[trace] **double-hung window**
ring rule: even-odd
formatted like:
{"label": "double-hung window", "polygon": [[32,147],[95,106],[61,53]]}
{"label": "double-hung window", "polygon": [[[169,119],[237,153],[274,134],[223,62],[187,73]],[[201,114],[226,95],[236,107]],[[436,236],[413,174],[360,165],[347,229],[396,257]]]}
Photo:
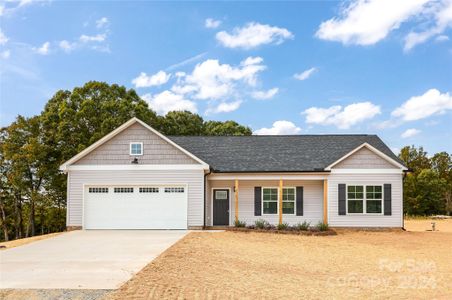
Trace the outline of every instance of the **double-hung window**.
{"label": "double-hung window", "polygon": [[139,155],[143,155],[143,143],[139,142],[131,142],[130,145],[130,155],[135,156]]}
{"label": "double-hung window", "polygon": [[382,186],[376,185],[370,185],[366,186],[360,185],[347,185],[347,212],[350,214],[382,214]]}
{"label": "double-hung window", "polygon": [[294,214],[295,212],[295,188],[283,188],[283,199],[282,205],[283,203],[282,213],[285,214]]}
{"label": "double-hung window", "polygon": [[[262,188],[262,202],[263,214],[278,214],[279,208],[279,188]],[[282,214],[295,214],[295,188],[283,188],[282,200]]]}

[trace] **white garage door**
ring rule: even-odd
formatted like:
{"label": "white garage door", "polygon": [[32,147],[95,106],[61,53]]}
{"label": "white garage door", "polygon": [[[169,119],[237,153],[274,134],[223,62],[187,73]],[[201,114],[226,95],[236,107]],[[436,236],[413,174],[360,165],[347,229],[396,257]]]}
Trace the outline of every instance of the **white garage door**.
{"label": "white garage door", "polygon": [[187,190],[186,186],[129,186],[114,185],[116,186],[90,186],[85,188],[84,213],[84,228],[87,229],[187,229]]}

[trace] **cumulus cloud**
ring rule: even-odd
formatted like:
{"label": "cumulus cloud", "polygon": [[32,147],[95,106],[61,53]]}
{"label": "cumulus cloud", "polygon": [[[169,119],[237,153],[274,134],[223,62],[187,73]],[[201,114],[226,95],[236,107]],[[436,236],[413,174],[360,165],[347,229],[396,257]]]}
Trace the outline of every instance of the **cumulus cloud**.
{"label": "cumulus cloud", "polygon": [[66,40],[63,40],[58,43],[59,47],[64,51],[68,53],[69,52],[70,52],[76,48],[76,43],[72,43]]}
{"label": "cumulus cloud", "polygon": [[49,54],[50,48],[50,42],[45,42],[42,46],[37,48],[33,48],[33,50],[37,53],[42,55],[46,55]]}
{"label": "cumulus cloud", "polygon": [[171,111],[179,111],[186,110],[191,112],[196,113],[197,111],[196,103],[192,101],[186,99],[181,95],[173,93],[170,91],[165,91],[156,95],[146,94],[141,97],[148,102],[151,108],[155,110],[158,113],[163,115]]}
{"label": "cumulus cloud", "polygon": [[228,48],[237,48],[248,49],[255,48],[262,45],[269,44],[280,44],[286,40],[294,37],[292,33],[287,29],[253,22],[251,22],[242,27],[237,27],[233,29],[231,34],[225,31],[221,31],[216,34],[216,39],[224,46]]}
{"label": "cumulus cloud", "polygon": [[294,74],[294,78],[302,81],[308,79],[313,73],[317,71],[317,68],[313,67],[311,68],[306,70],[300,73],[298,73]]}
{"label": "cumulus cloud", "polygon": [[165,84],[170,78],[171,76],[172,75],[163,71],[160,71],[155,74],[148,76],[145,72],[141,72],[139,76],[132,80],[132,82],[135,86],[137,88],[149,87],[153,86],[157,86]]}
{"label": "cumulus cloud", "polygon": [[88,35],[83,34],[83,35],[80,36],[79,40],[84,43],[91,42],[101,42],[105,41],[106,37],[106,34],[104,34]]}
{"label": "cumulus cloud", "polygon": [[302,114],[306,115],[306,123],[310,124],[327,125],[333,125],[341,129],[347,129],[352,126],[372,118],[381,113],[380,107],[370,102],[360,102],[351,104],[343,108],[344,107],[338,105],[327,108],[312,107],[306,110]]}
{"label": "cumulus cloud", "polygon": [[256,91],[252,92],[252,97],[259,100],[265,100],[273,98],[278,92],[280,90],[277,88],[273,88],[266,91]]}
{"label": "cumulus cloud", "polygon": [[109,22],[108,18],[107,17],[103,17],[97,20],[96,21],[96,27],[99,29],[103,28],[108,26]]}
{"label": "cumulus cloud", "polygon": [[301,128],[298,127],[293,123],[289,121],[284,120],[280,120],[275,122],[274,122],[271,128],[262,128],[257,130],[252,134],[259,135],[287,135],[298,134],[301,132]]}
{"label": "cumulus cloud", "polygon": [[0,29],[0,45],[4,45],[8,42],[9,38],[4,34],[1,28]]}
{"label": "cumulus cloud", "polygon": [[231,112],[237,110],[240,106],[242,102],[243,101],[238,100],[237,101],[231,102],[222,102],[216,106],[214,107],[210,107],[206,110],[206,114],[226,113]]}
{"label": "cumulus cloud", "polygon": [[413,121],[426,118],[434,115],[443,113],[448,110],[452,110],[452,96],[448,93],[442,93],[436,89],[430,89],[422,95],[412,97],[405,102],[399,107],[394,110],[391,115],[404,121]]}
{"label": "cumulus cloud", "polygon": [[408,1],[380,0],[352,0],[348,5],[341,8],[340,12],[340,16],[330,19],[320,24],[318,31],[316,32],[316,36],[321,39],[340,42],[344,44],[369,45],[375,44],[383,39],[393,30],[399,28],[400,24],[406,21],[412,17],[421,13],[424,6],[429,0],[412,0]]}
{"label": "cumulus cloud", "polygon": [[207,18],[205,21],[205,27],[208,28],[214,29],[219,27],[220,26],[222,22],[220,20],[216,20],[212,18]]}
{"label": "cumulus cloud", "polygon": [[408,129],[401,134],[401,137],[404,138],[408,138],[418,135],[421,131],[417,129],[413,128],[409,128],[411,129]]}

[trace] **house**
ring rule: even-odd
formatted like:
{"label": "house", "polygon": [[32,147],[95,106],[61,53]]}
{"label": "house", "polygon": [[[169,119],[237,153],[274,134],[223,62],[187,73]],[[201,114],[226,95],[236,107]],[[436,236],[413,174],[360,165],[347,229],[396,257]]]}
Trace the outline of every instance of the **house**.
{"label": "house", "polygon": [[284,222],[291,224],[306,221],[313,223],[324,222],[334,227],[403,227],[403,175],[408,169],[376,135],[307,135],[271,136],[165,136],[137,118],[133,118],[60,166],[61,170],[67,173],[67,229],[199,229],[209,226],[232,226],[237,219],[252,225],[257,219],[264,219],[273,224]]}

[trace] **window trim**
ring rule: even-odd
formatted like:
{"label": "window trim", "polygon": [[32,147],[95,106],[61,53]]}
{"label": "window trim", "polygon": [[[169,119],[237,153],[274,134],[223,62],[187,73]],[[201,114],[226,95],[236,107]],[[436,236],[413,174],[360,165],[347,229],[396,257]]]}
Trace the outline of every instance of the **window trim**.
{"label": "window trim", "polygon": [[[279,214],[279,203],[280,191],[279,186],[267,186],[265,187],[261,187],[261,215],[264,216],[278,216]],[[264,189],[274,189],[276,188],[277,190],[277,212],[273,214],[264,213],[264,209],[263,204],[264,202],[263,197],[264,193]],[[283,189],[293,189],[294,191],[294,212],[293,214],[287,213],[282,213],[282,215],[291,216],[295,216],[296,214],[297,204],[297,200],[296,187],[294,186],[283,186]],[[265,201],[268,202],[270,201]]]}
{"label": "window trim", "polygon": [[[354,184],[346,184],[346,190],[345,188],[346,194],[346,215],[354,216],[355,215],[372,215],[377,216],[384,215],[384,189],[383,184],[363,184],[358,183]],[[361,213],[349,213],[348,208],[348,200],[349,202],[348,195],[348,187],[350,186],[363,186],[363,212]],[[368,213],[366,212],[367,206],[367,200],[377,200],[375,199],[367,199],[367,195],[366,190],[367,192],[367,186],[380,186],[382,190],[381,207],[381,213]],[[354,199],[349,199],[352,200],[356,200]]]}
{"label": "window trim", "polygon": [[[129,155],[134,156],[142,156],[144,151],[143,146],[143,142],[130,142],[129,147]],[[139,154],[133,154],[132,151],[132,145],[136,145],[134,144],[140,144],[141,148],[141,153]]]}

